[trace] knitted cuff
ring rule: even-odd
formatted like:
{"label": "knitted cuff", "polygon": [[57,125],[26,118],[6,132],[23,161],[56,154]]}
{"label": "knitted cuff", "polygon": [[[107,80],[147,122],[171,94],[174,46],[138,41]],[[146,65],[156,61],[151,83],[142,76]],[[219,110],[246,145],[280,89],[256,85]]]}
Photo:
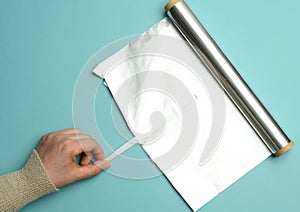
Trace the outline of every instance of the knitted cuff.
{"label": "knitted cuff", "polygon": [[57,191],[56,187],[52,182],[45,169],[40,159],[36,150],[33,150],[32,154],[24,167],[18,171],[0,177],[0,183],[1,187],[0,194],[0,211],[17,211],[27,204],[40,197],[53,192]]}

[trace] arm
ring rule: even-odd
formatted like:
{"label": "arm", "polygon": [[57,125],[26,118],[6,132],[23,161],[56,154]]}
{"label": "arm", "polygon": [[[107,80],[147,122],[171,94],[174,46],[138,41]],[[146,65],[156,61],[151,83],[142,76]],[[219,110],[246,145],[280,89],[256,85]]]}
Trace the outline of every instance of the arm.
{"label": "arm", "polygon": [[47,174],[44,168],[36,150],[34,150],[25,166],[21,169],[17,171],[0,177],[0,185],[1,189],[0,194],[0,211],[17,211],[30,202],[42,196],[53,192],[57,190],[55,186]]}
{"label": "arm", "polygon": [[[55,191],[59,188],[79,180],[97,175],[104,169],[109,167],[109,162],[104,160],[104,156],[103,151],[96,141],[88,135],[83,134],[77,129],[68,129],[48,134],[42,137],[36,149],[32,153],[24,168],[12,173],[0,177],[0,211],[17,211],[30,202],[40,197]],[[80,164],[76,164],[76,155],[83,154]],[[91,158],[93,155],[96,161],[92,164],[90,164]]]}

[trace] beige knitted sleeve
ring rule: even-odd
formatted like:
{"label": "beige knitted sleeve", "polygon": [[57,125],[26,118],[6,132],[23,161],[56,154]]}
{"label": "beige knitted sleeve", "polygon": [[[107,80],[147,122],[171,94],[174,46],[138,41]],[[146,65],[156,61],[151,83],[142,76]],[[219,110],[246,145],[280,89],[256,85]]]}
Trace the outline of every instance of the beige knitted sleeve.
{"label": "beige knitted sleeve", "polygon": [[31,155],[24,168],[12,173],[0,176],[0,211],[17,211],[27,204],[36,199],[57,190],[55,186],[47,174],[45,169],[35,149]]}

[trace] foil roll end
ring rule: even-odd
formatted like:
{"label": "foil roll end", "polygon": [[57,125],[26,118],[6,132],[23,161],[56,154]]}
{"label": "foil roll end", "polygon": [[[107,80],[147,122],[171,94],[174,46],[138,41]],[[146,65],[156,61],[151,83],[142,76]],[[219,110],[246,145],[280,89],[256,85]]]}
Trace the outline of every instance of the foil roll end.
{"label": "foil roll end", "polygon": [[177,3],[182,1],[184,0],[171,0],[166,4],[165,9],[167,11],[168,11]]}
{"label": "foil roll end", "polygon": [[276,152],[275,156],[278,157],[279,157],[284,154],[288,151],[295,145],[293,141],[290,141],[288,144],[278,151]]}

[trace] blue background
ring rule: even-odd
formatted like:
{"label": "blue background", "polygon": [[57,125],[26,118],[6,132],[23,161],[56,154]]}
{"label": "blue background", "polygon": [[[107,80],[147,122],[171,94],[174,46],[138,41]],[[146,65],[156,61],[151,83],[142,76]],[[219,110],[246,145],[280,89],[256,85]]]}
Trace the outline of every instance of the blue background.
{"label": "blue background", "polygon": [[[73,127],[72,112],[72,100],[73,90],[81,70],[91,56],[105,45],[123,37],[141,33],[145,31],[165,16],[163,8],[167,0],[136,1],[130,0],[114,1],[84,0],[54,0],[50,1],[40,0],[0,0],[0,129],[1,135],[0,174],[11,172],[22,167],[41,136],[47,132]],[[300,187],[299,148],[300,133],[299,129],[300,87],[299,57],[300,45],[300,1],[296,0],[279,1],[275,0],[229,0],[225,1],[211,0],[189,0],[187,2],[222,49],[285,131],[296,143],[294,149],[280,158],[269,158],[205,206],[201,211],[300,211],[299,196]],[[23,211],[180,211],[190,211],[189,208],[163,176],[145,180],[130,180],[117,177],[105,172],[96,177],[70,185],[55,193],[42,198],[25,207]],[[97,113],[106,124],[100,127],[109,139],[123,142],[113,126],[109,111],[112,100],[104,86],[96,99],[102,105]],[[136,155],[140,154],[141,149],[135,147]]]}

